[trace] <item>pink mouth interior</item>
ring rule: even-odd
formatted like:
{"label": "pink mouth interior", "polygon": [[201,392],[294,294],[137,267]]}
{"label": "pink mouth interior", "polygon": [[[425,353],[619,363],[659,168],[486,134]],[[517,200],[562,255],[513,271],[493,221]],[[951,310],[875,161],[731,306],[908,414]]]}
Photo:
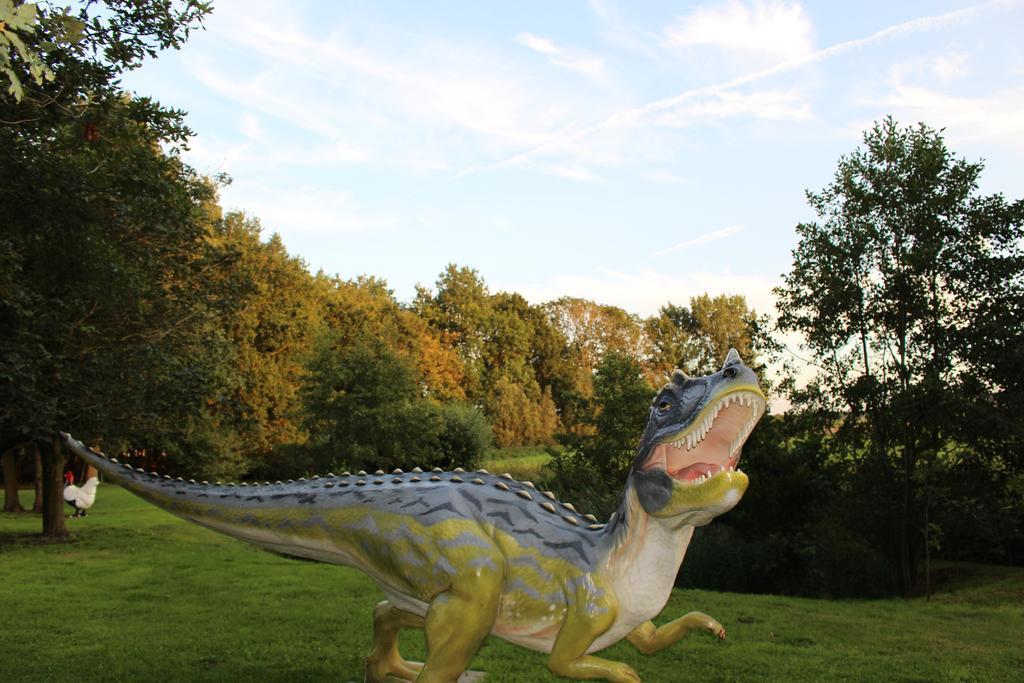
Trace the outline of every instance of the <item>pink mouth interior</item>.
{"label": "pink mouth interior", "polygon": [[690,482],[706,475],[712,475],[723,469],[735,468],[740,458],[739,447],[734,454],[730,454],[730,447],[752,415],[753,408],[738,403],[734,403],[721,409],[704,439],[691,450],[687,450],[685,445],[678,448],[667,442],[656,446],[643,469],[662,468],[673,478],[682,481]]}

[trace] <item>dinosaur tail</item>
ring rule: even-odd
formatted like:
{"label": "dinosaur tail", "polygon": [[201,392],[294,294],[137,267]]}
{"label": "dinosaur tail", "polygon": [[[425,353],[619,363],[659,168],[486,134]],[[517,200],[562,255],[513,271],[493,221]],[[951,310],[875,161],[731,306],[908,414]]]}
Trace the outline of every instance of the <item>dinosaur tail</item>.
{"label": "dinosaur tail", "polygon": [[212,484],[163,476],[132,467],[86,446],[66,433],[61,433],[67,448],[98,470],[109,479],[149,502],[175,515],[233,536],[248,540],[251,535],[245,527],[257,526],[258,522],[253,516],[255,505],[245,493],[249,490],[241,486]]}

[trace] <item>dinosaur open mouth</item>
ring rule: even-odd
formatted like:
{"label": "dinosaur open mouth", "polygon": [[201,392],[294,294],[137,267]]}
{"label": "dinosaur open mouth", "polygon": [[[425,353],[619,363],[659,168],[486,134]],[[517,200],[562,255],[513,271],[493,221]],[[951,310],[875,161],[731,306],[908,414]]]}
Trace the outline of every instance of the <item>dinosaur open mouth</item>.
{"label": "dinosaur open mouth", "polygon": [[738,464],[742,446],[765,410],[765,399],[758,391],[737,390],[722,396],[705,407],[689,427],[656,445],[643,469],[663,468],[673,479],[681,482],[696,485],[725,470],[734,470]]}

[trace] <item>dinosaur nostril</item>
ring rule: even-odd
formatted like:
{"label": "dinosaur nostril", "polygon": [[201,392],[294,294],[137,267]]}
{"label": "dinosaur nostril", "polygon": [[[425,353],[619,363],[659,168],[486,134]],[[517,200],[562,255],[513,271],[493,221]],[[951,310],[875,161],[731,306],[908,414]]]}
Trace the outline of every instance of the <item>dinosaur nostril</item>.
{"label": "dinosaur nostril", "polygon": [[724,368],[722,372],[724,377],[729,378],[736,376],[737,372],[737,368],[733,367]]}

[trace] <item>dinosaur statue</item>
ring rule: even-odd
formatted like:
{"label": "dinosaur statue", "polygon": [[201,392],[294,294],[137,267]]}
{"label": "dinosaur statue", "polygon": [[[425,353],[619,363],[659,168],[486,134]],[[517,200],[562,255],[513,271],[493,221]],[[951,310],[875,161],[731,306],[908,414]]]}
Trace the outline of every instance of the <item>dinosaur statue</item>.
{"label": "dinosaur statue", "polygon": [[[694,529],[735,506],[747,488],[749,478],[737,468],[742,445],[765,410],[765,399],[754,374],[731,349],[720,372],[694,379],[677,370],[653,401],[618,512],[605,524],[525,482],[485,472],[422,470],[333,475],[265,484],[213,484],[163,477],[118,463],[63,434],[69,448],[128,490],[180,517],[279,553],[358,568],[370,576],[388,597],[373,610],[373,647],[366,660],[366,681],[415,680],[423,683],[457,681],[488,634],[549,654],[549,670],[567,678],[631,682],[641,680],[630,666],[591,655],[624,638],[644,653],[654,653],[697,629],[725,638],[723,626],[705,614],[693,612],[657,628],[651,620],[664,608]],[[427,654],[424,664],[403,660],[397,649],[400,629],[425,629]]]}

